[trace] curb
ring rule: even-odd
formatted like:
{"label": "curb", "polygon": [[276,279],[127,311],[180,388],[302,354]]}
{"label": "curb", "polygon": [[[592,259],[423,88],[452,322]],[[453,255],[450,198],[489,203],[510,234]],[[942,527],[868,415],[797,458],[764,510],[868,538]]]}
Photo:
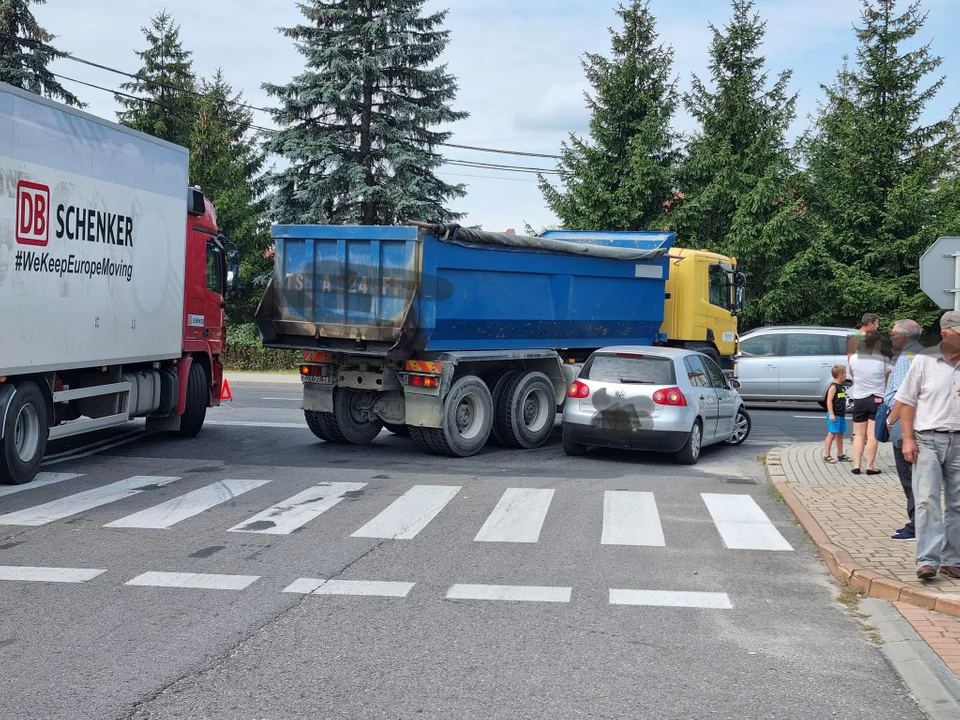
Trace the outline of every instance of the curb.
{"label": "curb", "polygon": [[788,481],[782,467],[780,449],[767,453],[767,472],[769,483],[778,490],[786,504],[817,546],[823,560],[830,572],[837,581],[855,590],[861,595],[894,602],[902,602],[960,618],[960,600],[945,597],[938,593],[933,593],[881,575],[856,564],[848,552],[832,544],[825,532],[797,497]]}
{"label": "curb", "polygon": [[236,377],[231,373],[228,372],[223,374],[232,387],[300,387],[302,384],[299,375],[293,375],[290,379],[262,378]]}

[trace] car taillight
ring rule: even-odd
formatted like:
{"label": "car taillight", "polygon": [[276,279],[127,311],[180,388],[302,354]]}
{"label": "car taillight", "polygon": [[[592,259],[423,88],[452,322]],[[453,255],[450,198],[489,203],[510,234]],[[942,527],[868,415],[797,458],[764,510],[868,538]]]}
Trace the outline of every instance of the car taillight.
{"label": "car taillight", "polygon": [[576,381],[569,387],[567,395],[570,398],[577,398],[581,399],[589,397],[590,392],[589,387],[580,381]]}
{"label": "car taillight", "polygon": [[674,406],[682,407],[687,405],[686,398],[679,388],[660,389],[654,393],[653,398],[654,402],[659,405]]}

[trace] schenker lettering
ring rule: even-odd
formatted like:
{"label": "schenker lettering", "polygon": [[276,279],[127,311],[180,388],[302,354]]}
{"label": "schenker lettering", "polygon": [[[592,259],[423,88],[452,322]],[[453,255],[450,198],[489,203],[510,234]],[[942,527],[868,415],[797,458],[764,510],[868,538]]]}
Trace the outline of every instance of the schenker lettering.
{"label": "schenker lettering", "polygon": [[57,208],[56,214],[57,224],[56,237],[61,239],[65,236],[70,240],[76,240],[128,247],[133,247],[133,218],[123,215],[61,204]]}

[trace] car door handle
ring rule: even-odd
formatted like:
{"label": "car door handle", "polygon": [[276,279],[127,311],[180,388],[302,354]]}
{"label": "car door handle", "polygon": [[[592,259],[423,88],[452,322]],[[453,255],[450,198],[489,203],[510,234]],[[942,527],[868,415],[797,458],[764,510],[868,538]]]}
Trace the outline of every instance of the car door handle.
{"label": "car door handle", "polygon": [[776,368],[777,366],[773,364],[769,364],[764,367],[771,369]]}

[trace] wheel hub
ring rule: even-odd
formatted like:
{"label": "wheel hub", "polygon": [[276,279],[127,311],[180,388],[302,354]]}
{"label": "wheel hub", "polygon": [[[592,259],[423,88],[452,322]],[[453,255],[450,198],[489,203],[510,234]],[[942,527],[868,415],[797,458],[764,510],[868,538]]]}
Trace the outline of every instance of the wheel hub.
{"label": "wheel hub", "polygon": [[25,405],[18,411],[14,432],[14,445],[18,458],[25,463],[32,461],[35,456],[39,443],[40,436],[39,419],[36,409],[31,405]]}

